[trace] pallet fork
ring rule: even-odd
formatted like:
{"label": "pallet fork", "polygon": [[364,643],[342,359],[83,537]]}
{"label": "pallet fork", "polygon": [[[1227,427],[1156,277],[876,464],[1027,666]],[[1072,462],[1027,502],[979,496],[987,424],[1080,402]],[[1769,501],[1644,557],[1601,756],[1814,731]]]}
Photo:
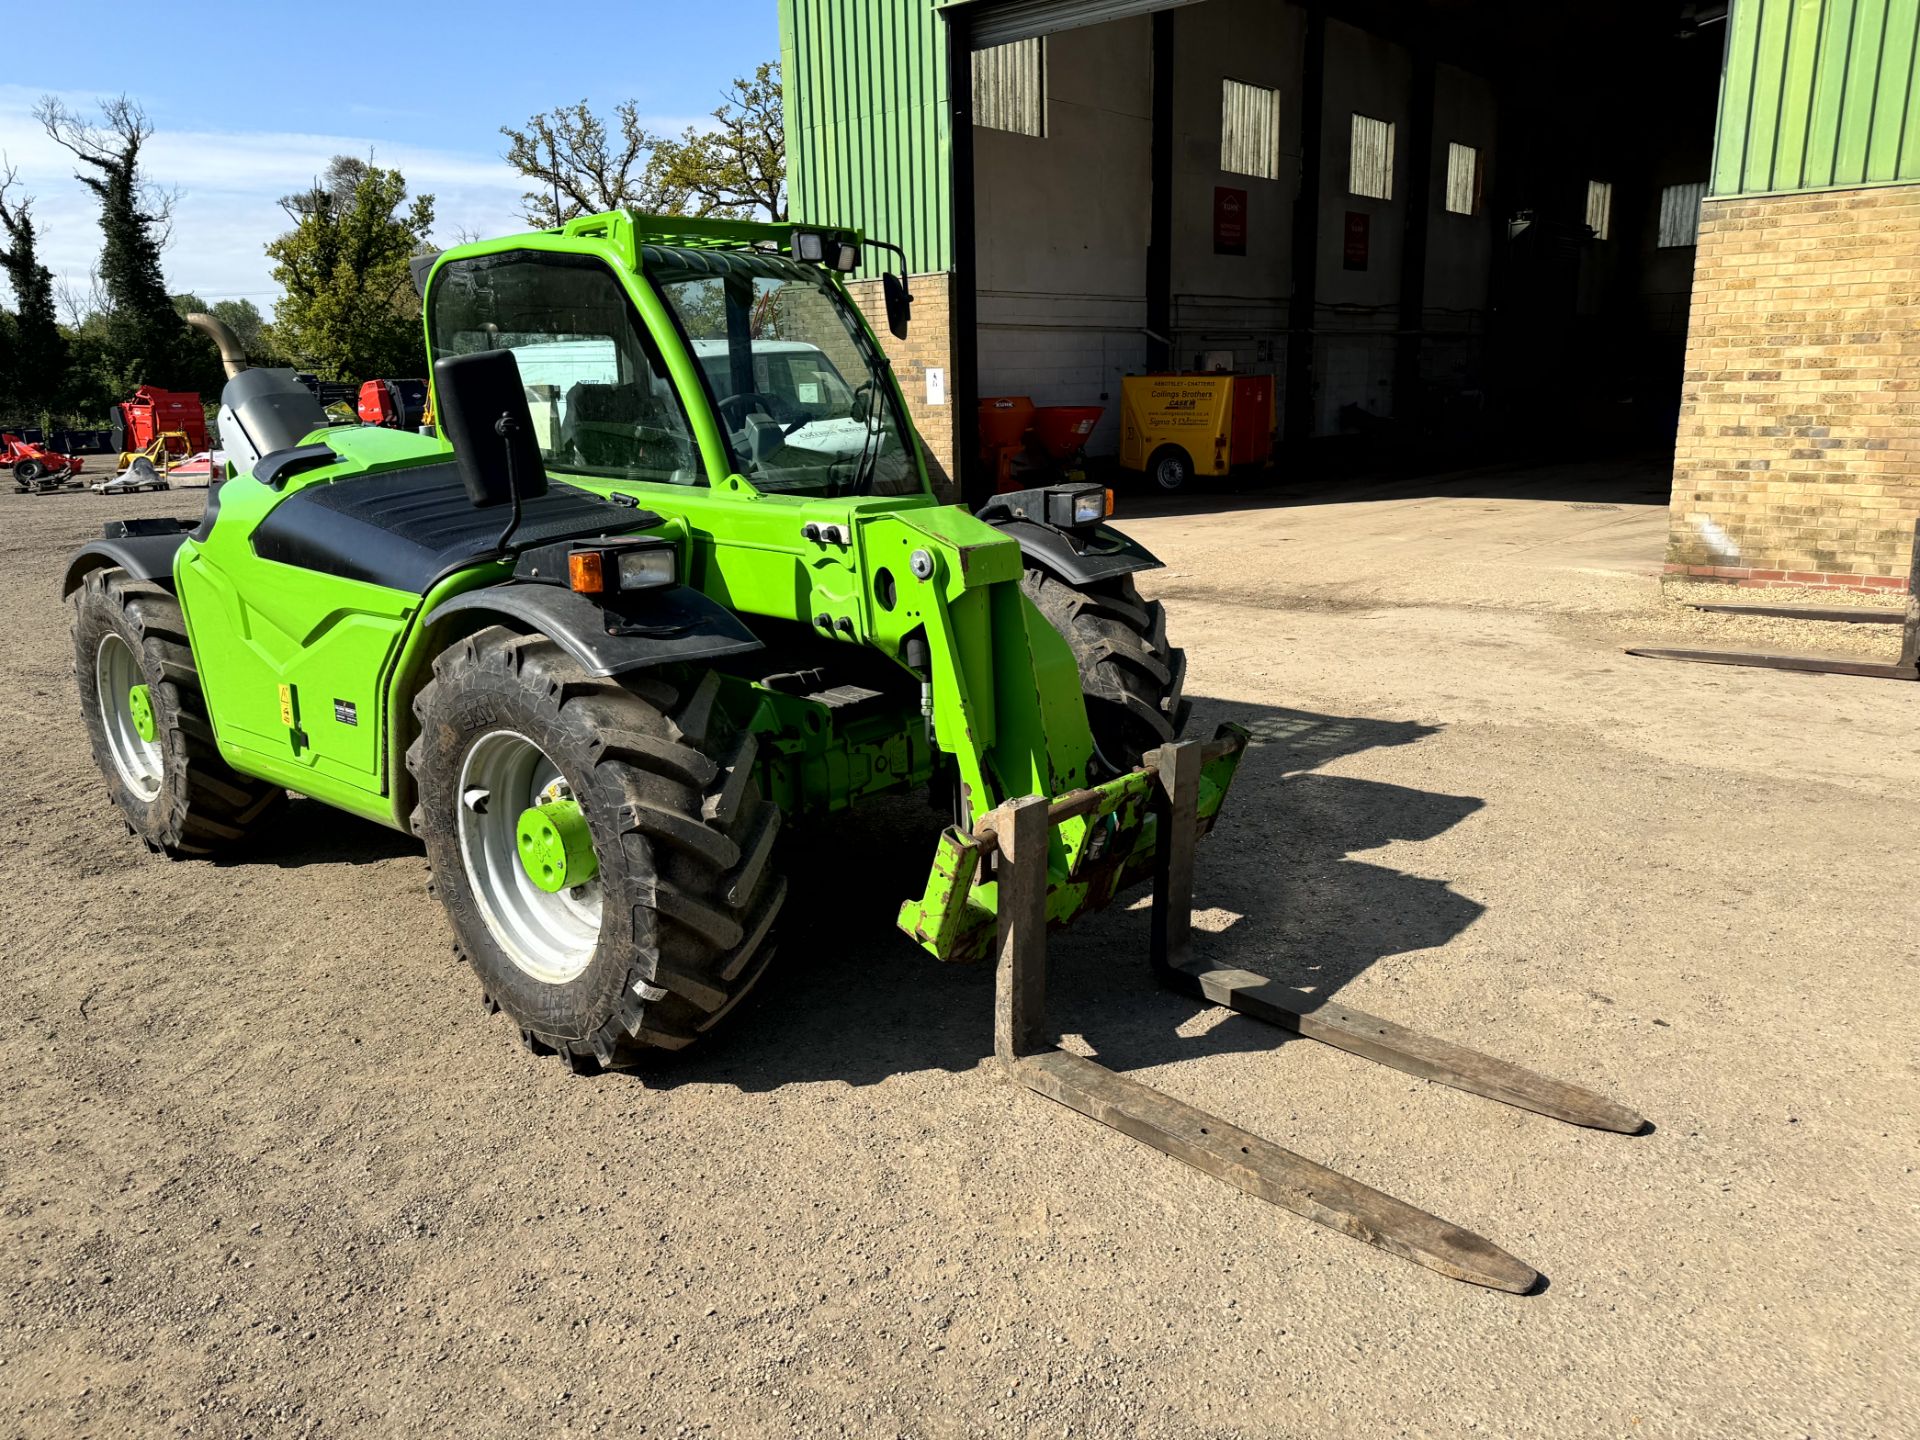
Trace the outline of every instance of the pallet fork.
{"label": "pallet fork", "polygon": [[[1049,829],[1075,814],[1072,802],[1028,797],[1008,802],[981,819],[972,838],[986,851],[997,851],[998,897],[995,1050],[997,1060],[1016,1082],[1253,1195],[1456,1279],[1518,1294],[1540,1284],[1539,1272],[1483,1238],[1330,1170],[1230,1123],[1054,1044],[1044,1022]],[[1203,763],[1246,740],[1225,727],[1215,741],[1170,744],[1147,756],[1144,766],[1158,775],[1151,952],[1155,974],[1168,987],[1397,1069],[1577,1125],[1633,1135],[1647,1128],[1638,1113],[1594,1093],[1242,971],[1209,967],[1192,959],[1191,907],[1199,780]]]}

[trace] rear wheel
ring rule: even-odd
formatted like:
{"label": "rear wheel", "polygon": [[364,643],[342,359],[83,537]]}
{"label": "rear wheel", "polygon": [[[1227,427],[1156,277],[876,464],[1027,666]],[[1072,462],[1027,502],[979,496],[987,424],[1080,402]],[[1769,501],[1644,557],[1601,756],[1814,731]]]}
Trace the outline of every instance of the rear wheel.
{"label": "rear wheel", "polygon": [[754,737],[735,734],[716,705],[720,683],[710,672],[654,672],[629,684],[590,676],[549,640],[493,627],[441,654],[414,707],[422,729],[407,758],[420,794],[413,825],[426,844],[434,885],[455,931],[457,950],[477,972],[488,1011],[505,1011],[533,1053],[557,1053],[576,1071],[633,1063],[650,1051],[682,1049],[714,1030],[764,973],[774,955],[773,925],[786,886],[773,861],[780,811],[759,792]]}
{"label": "rear wheel", "polygon": [[37,460],[28,459],[19,462],[12,468],[18,489],[24,492],[31,491],[45,473],[45,467]]}
{"label": "rear wheel", "polygon": [[1076,586],[1043,569],[1030,566],[1023,576],[1023,589],[1073,649],[1078,664],[1095,748],[1093,779],[1106,779],[1135,768],[1146,751],[1179,737],[1191,706],[1182,696],[1186,666],[1185,652],[1168,644],[1164,605],[1142,598],[1130,576]]}
{"label": "rear wheel", "polygon": [[178,856],[207,854],[240,842],[285,799],[284,789],[234,772],[218,755],[177,598],[156,584],[131,579],[123,569],[109,568],[91,572],[74,598],[75,675],[94,757],[131,830],[154,849]]}
{"label": "rear wheel", "polygon": [[1164,493],[1175,493],[1185,488],[1194,476],[1194,464],[1188,452],[1178,445],[1164,445],[1154,452],[1149,460],[1146,473],[1156,488]]}

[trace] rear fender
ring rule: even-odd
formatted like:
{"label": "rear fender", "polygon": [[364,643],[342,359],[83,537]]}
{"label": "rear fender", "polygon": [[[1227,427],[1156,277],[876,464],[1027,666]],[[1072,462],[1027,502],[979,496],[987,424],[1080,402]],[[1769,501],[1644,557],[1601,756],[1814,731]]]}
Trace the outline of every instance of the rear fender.
{"label": "rear fender", "polygon": [[94,570],[115,567],[125,569],[134,579],[158,583],[171,590],[174,562],[178,551],[191,532],[193,522],[169,519],[108,522],[102,539],[87,544],[71,557],[62,582],[61,598],[70,597]]}

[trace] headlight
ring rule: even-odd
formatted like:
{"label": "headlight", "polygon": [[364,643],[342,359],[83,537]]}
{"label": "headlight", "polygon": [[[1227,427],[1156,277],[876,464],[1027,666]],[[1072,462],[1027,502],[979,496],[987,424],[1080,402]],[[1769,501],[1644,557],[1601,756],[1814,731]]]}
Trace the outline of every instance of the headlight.
{"label": "headlight", "polygon": [[793,232],[792,247],[795,258],[808,263],[820,263],[825,257],[825,237],[821,232],[797,229]]}
{"label": "headlight", "polygon": [[673,586],[677,581],[676,551],[669,546],[659,546],[618,551],[618,588],[623,592],[655,589]]}
{"label": "headlight", "polygon": [[568,586],[577,593],[599,596],[615,592],[632,593],[671,587],[677,583],[677,552],[671,544],[661,541],[644,541],[634,544],[573,550],[568,556]]}
{"label": "headlight", "polygon": [[1046,510],[1049,523],[1060,528],[1076,528],[1097,524],[1112,512],[1112,491],[1102,488],[1063,488],[1048,492]]}

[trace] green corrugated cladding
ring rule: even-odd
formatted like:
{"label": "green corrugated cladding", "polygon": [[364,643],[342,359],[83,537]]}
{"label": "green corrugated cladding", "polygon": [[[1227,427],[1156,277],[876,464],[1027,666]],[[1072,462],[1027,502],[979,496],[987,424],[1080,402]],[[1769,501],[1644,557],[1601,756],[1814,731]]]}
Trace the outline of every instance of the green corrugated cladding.
{"label": "green corrugated cladding", "polygon": [[950,127],[943,27],[930,0],[779,0],[791,212],[796,220],[860,226],[868,235],[901,244],[915,273],[950,269],[951,233],[949,182]]}
{"label": "green corrugated cladding", "polygon": [[1711,190],[1717,196],[1775,193],[1920,180],[1920,0],[1732,0]]}

